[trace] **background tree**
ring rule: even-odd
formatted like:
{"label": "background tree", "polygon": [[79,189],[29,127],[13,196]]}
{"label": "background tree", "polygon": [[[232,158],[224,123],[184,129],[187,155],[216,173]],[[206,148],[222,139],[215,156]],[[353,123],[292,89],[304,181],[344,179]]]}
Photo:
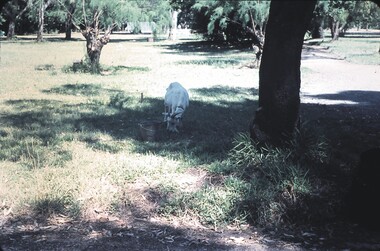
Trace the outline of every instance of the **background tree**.
{"label": "background tree", "polygon": [[10,0],[3,0],[5,1],[0,1],[0,30],[1,28],[1,27],[5,21],[5,19],[3,15],[5,14],[2,12],[3,8]]}
{"label": "background tree", "polygon": [[254,62],[249,64],[248,67],[258,67],[260,62],[264,43],[264,39],[265,27],[267,22],[269,10],[269,1],[262,1],[258,0],[252,1],[237,1],[215,0],[209,0],[207,1],[199,1],[194,4],[193,8],[198,14],[196,21],[199,23],[204,21],[203,25],[207,24],[207,30],[199,24],[198,31],[203,32],[207,31],[207,37],[212,40],[222,41],[226,41],[233,44],[234,43],[240,46],[245,42],[251,43],[255,57]]}
{"label": "background tree", "polygon": [[267,20],[269,8],[269,1],[237,1],[215,0],[209,0],[207,1],[198,1],[193,5],[193,9],[197,12],[197,19],[195,20],[196,24],[194,28],[202,33],[206,32],[209,39],[216,40],[226,40],[230,42],[240,42],[246,39],[256,39],[264,34],[265,26]]}
{"label": "background tree", "polygon": [[332,41],[337,40],[347,29],[355,27],[359,28],[364,24],[366,29],[369,27],[378,28],[380,24],[380,10],[374,2],[370,1],[348,1],[332,0],[328,1],[318,0],[310,27],[312,38],[323,38],[323,28],[329,28],[332,36]]}
{"label": "background tree", "polygon": [[[112,29],[116,26],[117,23],[121,23],[121,21],[117,22],[123,10],[122,2],[116,0],[110,1],[101,1],[97,0],[93,1],[87,1],[83,0],[80,2],[82,11],[78,12],[79,16],[75,23],[78,30],[82,30],[82,34],[86,40],[86,44],[87,54],[91,68],[92,73],[100,73],[100,57],[103,46],[109,42]],[[101,30],[104,30],[104,34],[100,36]]]}
{"label": "background tree", "polygon": [[337,0],[330,0],[327,15],[329,20],[329,24],[331,32],[332,41],[338,40],[340,35],[344,30],[348,28],[348,26],[350,14],[353,10],[355,2],[351,1]]}
{"label": "background tree", "polygon": [[179,0],[170,0],[170,4],[173,9],[179,10],[178,19],[178,25],[179,25],[183,28],[191,28],[194,22],[194,13],[192,7],[195,4],[196,0],[185,0],[187,1]]}
{"label": "background tree", "polygon": [[138,0],[130,0],[126,1],[114,0],[103,1],[99,0],[82,0],[81,2],[77,2],[73,23],[77,29],[82,31],[82,34],[86,40],[87,55],[89,60],[91,71],[93,73],[100,73],[100,65],[99,63],[102,49],[110,40],[112,30],[117,27],[121,28],[126,23],[150,22],[155,23],[154,32],[160,32],[169,26],[170,18],[170,6],[168,0],[146,0],[142,1]]}
{"label": "background tree", "polygon": [[16,23],[26,11],[30,8],[32,4],[32,0],[12,0],[10,1],[9,1],[4,5],[2,9],[2,13],[7,21],[8,21],[8,26],[7,39],[11,39],[15,37],[15,33]]}
{"label": "background tree", "polygon": [[46,9],[55,1],[53,0],[39,0],[36,2],[36,6],[38,9],[38,23],[37,38],[37,42],[39,42],[43,41],[43,37],[45,20],[45,15]]}
{"label": "background tree", "polygon": [[310,28],[312,38],[324,38],[324,36],[325,20],[327,15],[329,4],[329,2],[325,1],[318,1],[314,11],[313,13],[313,17],[311,21]]}
{"label": "background tree", "polygon": [[368,1],[355,1],[353,10],[351,14],[352,19],[353,21],[352,23],[359,29],[363,27],[367,29],[372,28],[380,28],[380,9],[374,2]]}
{"label": "background tree", "polygon": [[252,138],[261,142],[266,142],[278,144],[287,137],[292,135],[298,122],[299,116],[299,112],[300,98],[299,94],[301,81],[300,76],[300,64],[303,41],[308,26],[311,20],[316,1],[271,1],[268,23],[266,29],[264,50],[259,75],[259,108],[257,109],[255,117],[250,126],[250,132]]}
{"label": "background tree", "polygon": [[66,40],[70,40],[72,36],[73,19],[75,11],[77,7],[76,1],[74,0],[66,0],[63,2],[63,6],[64,6],[66,11],[65,26],[65,38]]}

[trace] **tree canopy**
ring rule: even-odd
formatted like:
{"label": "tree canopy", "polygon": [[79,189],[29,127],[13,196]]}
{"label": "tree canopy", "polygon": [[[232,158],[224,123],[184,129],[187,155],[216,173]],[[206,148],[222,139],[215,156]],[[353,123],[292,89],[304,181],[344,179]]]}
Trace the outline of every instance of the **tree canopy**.
{"label": "tree canopy", "polygon": [[[83,8],[82,1],[66,0],[3,0],[0,5],[0,29],[6,31],[9,38],[17,34],[36,32],[39,28],[43,28],[43,32],[64,32],[72,28],[69,22],[75,22],[83,25],[83,10],[86,11],[87,20],[94,14],[90,11],[94,9],[103,9],[99,20],[102,30],[112,23],[118,29],[123,29],[126,22],[131,23],[138,28],[139,22],[155,22],[156,32],[163,32],[170,28],[171,22],[171,10],[178,10],[178,23],[183,26],[189,27],[198,32],[204,34],[206,38],[213,40],[226,40],[230,42],[240,42],[247,39],[252,39],[252,33],[249,29],[255,28],[258,33],[264,33],[268,17],[270,1],[255,0],[247,1],[212,0],[112,0],[106,1],[94,0],[90,1],[86,0]],[[380,10],[378,6],[379,0],[363,1],[319,0],[316,7],[312,26],[313,30],[330,28],[336,36],[351,27],[374,28],[379,28]],[[39,20],[41,14],[44,14],[44,23],[41,27],[41,20]]]}
{"label": "tree canopy", "polygon": [[195,3],[192,8],[196,11],[198,16],[195,20],[196,23],[194,27],[201,32],[207,32],[208,37],[218,40],[223,39],[230,41],[240,41],[247,38],[251,35],[250,29],[258,29],[261,33],[264,31],[268,16],[269,10],[269,1],[261,1],[257,0],[253,1],[236,1],[214,0],[202,0]]}
{"label": "tree canopy", "polygon": [[[99,18],[99,24],[102,30],[110,26],[122,29],[126,22],[138,24],[140,22],[155,22],[156,32],[161,32],[168,28],[171,20],[170,11],[172,8],[169,0],[110,0],[106,1],[94,0],[89,1],[57,0],[9,0],[1,5],[1,15],[0,22],[2,19],[1,29],[8,31],[10,21],[16,17],[20,13],[25,13],[19,21],[15,23],[15,32],[21,34],[26,32],[37,31],[38,24],[41,24],[41,14],[43,14],[43,18],[46,23],[41,26],[45,31],[64,31],[68,25],[67,20],[74,23],[77,26],[85,26],[87,21],[92,19],[95,12],[100,13]],[[23,10],[28,3],[30,8]]]}

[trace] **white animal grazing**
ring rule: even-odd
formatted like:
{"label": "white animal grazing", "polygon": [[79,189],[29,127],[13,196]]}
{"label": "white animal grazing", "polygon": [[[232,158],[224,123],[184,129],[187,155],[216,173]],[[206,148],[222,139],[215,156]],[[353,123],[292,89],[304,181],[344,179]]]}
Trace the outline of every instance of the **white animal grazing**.
{"label": "white animal grazing", "polygon": [[182,127],[182,118],[184,113],[186,109],[189,105],[189,96],[187,91],[182,85],[177,82],[172,82],[166,90],[164,105],[165,105],[165,112],[163,113],[164,117],[164,122],[167,122],[167,130],[171,132],[178,132],[177,127]]}

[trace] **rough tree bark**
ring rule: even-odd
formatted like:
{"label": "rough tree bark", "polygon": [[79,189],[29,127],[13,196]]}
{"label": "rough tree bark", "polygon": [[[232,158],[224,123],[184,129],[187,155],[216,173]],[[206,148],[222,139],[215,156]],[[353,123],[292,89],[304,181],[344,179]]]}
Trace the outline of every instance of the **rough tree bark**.
{"label": "rough tree bark", "polygon": [[65,40],[70,40],[72,36],[71,37],[72,32],[73,20],[73,15],[75,11],[76,7],[76,6],[75,2],[71,2],[73,3],[70,3],[68,8],[67,11],[65,25],[65,31],[66,29],[65,36]]}
{"label": "rough tree bark", "polygon": [[259,107],[256,111],[255,117],[250,125],[250,130],[251,138],[260,142],[265,142],[273,144],[278,144],[289,136],[293,134],[299,119],[299,114],[300,98],[299,94],[301,81],[300,76],[300,64],[303,41],[307,28],[311,20],[313,11],[316,4],[316,0],[311,1],[272,1],[270,8],[269,18],[266,29],[265,40],[259,75]]}
{"label": "rough tree bark", "polygon": [[46,0],[48,1],[42,0],[40,0],[40,3],[38,11],[38,25],[37,38],[37,42],[42,42],[43,40],[44,20],[45,18],[45,12],[52,2],[52,0]]}
{"label": "rough tree bark", "polygon": [[82,35],[85,37],[86,41],[87,54],[90,61],[91,69],[92,73],[96,74],[100,72],[100,64],[99,64],[101,52],[104,45],[105,45],[109,42],[112,29],[112,27],[108,27],[103,36],[99,37],[99,17],[102,12],[97,12],[94,16],[93,23],[90,25],[86,25],[86,29],[82,31]]}
{"label": "rough tree bark", "polygon": [[9,22],[7,37],[8,40],[14,38],[15,36],[15,25],[16,21],[12,19],[10,19]]}
{"label": "rough tree bark", "polygon": [[[24,14],[31,5],[32,3],[31,1],[21,1],[13,0],[9,5],[6,3],[3,9],[2,9],[6,17],[9,21],[7,36],[7,39],[11,39],[15,37],[15,29],[17,20]],[[22,8],[21,9],[22,2],[24,2],[24,7]]]}
{"label": "rough tree bark", "polygon": [[178,19],[178,14],[181,12],[176,10],[171,10],[171,22],[169,26],[169,31],[168,40],[176,40]]}
{"label": "rough tree bark", "polygon": [[339,36],[342,30],[343,30],[343,25],[341,28],[340,25],[340,21],[336,20],[333,17],[330,24],[330,26],[332,41],[335,41],[339,39]]}

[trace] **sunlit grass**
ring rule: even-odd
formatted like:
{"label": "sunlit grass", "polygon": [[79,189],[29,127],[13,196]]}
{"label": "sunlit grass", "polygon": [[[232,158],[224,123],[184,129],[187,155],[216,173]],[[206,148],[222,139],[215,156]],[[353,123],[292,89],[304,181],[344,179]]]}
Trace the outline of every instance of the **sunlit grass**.
{"label": "sunlit grass", "polygon": [[[245,130],[250,117],[240,118],[243,114],[248,114],[255,106],[257,98],[255,91],[247,88],[231,88],[221,85],[201,89],[197,88],[189,89],[191,96],[191,107],[186,113],[184,120],[185,126],[179,135],[169,135],[162,126],[158,142],[141,142],[138,130],[138,123],[145,119],[162,119],[163,103],[162,97],[166,87],[171,82],[156,78],[164,71],[172,71],[173,64],[165,60],[159,61],[160,70],[156,68],[160,55],[154,54],[155,60],[150,60],[133,52],[129,45],[122,43],[110,44],[106,47],[113,50],[103,52],[101,60],[104,66],[105,74],[97,75],[68,71],[64,68],[83,58],[83,41],[70,42],[72,51],[61,57],[49,55],[48,51],[53,50],[57,47],[64,48],[65,43],[57,42],[38,44],[32,42],[14,43],[7,44],[1,48],[7,51],[1,64],[11,70],[26,73],[21,75],[6,75],[3,79],[6,84],[3,93],[1,106],[6,112],[1,114],[1,144],[0,157],[4,166],[1,171],[1,176],[6,185],[1,195],[4,202],[3,211],[11,209],[13,215],[32,213],[46,215],[63,214],[73,217],[95,217],[94,210],[115,213],[122,209],[123,200],[139,204],[142,198],[128,190],[135,183],[141,183],[160,194],[169,196],[174,191],[181,191],[180,184],[176,177],[185,170],[221,160],[231,145],[230,139],[237,130]],[[147,53],[152,57],[150,47],[136,43],[135,50]],[[27,62],[10,61],[10,57],[24,55]],[[6,163],[12,163],[12,170],[7,168]],[[19,187],[11,192],[10,187]],[[39,50],[42,56],[35,56]]]}
{"label": "sunlit grass", "polygon": [[380,38],[350,38],[341,37],[338,41],[324,43],[331,48],[333,52],[337,54],[345,57],[345,59],[351,62],[361,64],[380,65],[380,53],[379,55]]}
{"label": "sunlit grass", "polygon": [[[249,59],[249,53],[233,51],[235,55],[203,51],[190,53],[170,48],[171,42],[148,43],[132,41],[111,42],[105,46],[100,60],[104,70],[100,76],[68,70],[75,62],[82,60],[85,53],[84,40],[67,42],[57,41],[36,44],[32,41],[2,43],[0,67],[1,82],[0,97],[0,210],[6,218],[29,214],[53,215],[62,214],[75,218],[92,219],[99,212],[118,214],[139,209],[138,214],[151,214],[168,217],[189,217],[214,226],[233,223],[253,222],[261,224],[291,222],[302,209],[303,198],[311,198],[315,188],[312,170],[329,164],[328,146],[321,134],[305,126],[287,149],[267,148],[257,149],[247,134],[248,125],[258,104],[258,69],[241,69],[237,66]],[[190,105],[183,118],[184,126],[179,134],[168,134],[163,123],[160,128],[157,142],[143,142],[140,137],[138,123],[147,119],[162,120],[163,98],[167,85],[177,80],[189,89]]]}

